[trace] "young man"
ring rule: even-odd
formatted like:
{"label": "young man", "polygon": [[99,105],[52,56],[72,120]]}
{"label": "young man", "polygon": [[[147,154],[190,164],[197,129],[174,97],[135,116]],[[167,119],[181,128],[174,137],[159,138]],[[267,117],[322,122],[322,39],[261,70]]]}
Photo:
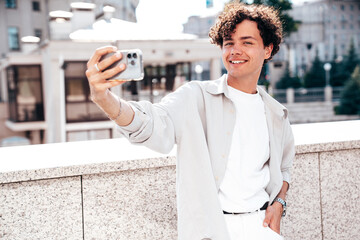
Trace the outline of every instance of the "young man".
{"label": "young man", "polygon": [[227,6],[209,33],[212,43],[219,45],[222,50],[222,58],[228,73],[217,80],[200,82],[192,81],[167,96],[158,105],[147,102],[127,102],[113,95],[108,89],[122,83],[105,81],[111,76],[125,69],[124,65],[113,69],[101,71],[122,57],[116,55],[99,62],[102,55],[117,50],[110,47],[98,48],[89,61],[87,73],[93,100],[118,124],[121,132],[132,142],[142,144],[160,152],[169,152],[177,143],[177,187],[178,233],[179,239],[210,239],[217,240],[260,239],[283,239],[280,235],[280,221],[286,205],[285,197],[290,179],[290,170],[294,156],[294,145],[292,133],[287,114],[287,110],[257,85],[258,80],[264,62],[269,60],[278,51],[282,36],[281,24],[276,11],[269,7],[232,3]]}

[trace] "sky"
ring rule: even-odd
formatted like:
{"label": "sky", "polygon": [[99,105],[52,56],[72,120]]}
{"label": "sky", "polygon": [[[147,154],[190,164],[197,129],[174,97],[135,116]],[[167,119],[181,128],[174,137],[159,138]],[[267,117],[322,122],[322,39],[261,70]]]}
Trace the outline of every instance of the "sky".
{"label": "sky", "polygon": [[[202,15],[206,14],[210,11],[214,12],[223,10],[224,3],[228,2],[230,0],[213,0],[214,5],[213,9],[206,9],[206,0],[140,0],[139,4],[137,8],[136,13],[138,23],[145,25],[156,26],[156,28],[164,29],[169,32],[181,32],[183,28],[183,23],[186,23],[188,17],[195,15]],[[292,0],[293,3],[296,4],[303,2],[305,0]],[[307,0],[308,2],[314,0]]]}

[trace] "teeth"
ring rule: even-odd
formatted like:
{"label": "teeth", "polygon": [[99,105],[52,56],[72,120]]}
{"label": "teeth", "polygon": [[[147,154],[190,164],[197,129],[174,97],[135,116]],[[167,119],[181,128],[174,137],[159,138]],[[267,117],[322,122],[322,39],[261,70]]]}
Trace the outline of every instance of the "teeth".
{"label": "teeth", "polygon": [[237,64],[245,62],[246,61],[231,61],[231,63],[236,64]]}

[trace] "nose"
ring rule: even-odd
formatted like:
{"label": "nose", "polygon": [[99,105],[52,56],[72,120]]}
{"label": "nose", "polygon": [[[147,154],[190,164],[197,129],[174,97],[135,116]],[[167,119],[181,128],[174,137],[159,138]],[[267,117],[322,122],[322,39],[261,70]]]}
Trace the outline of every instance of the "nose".
{"label": "nose", "polygon": [[242,47],[240,45],[236,44],[234,44],[232,49],[231,50],[231,55],[242,55],[243,51]]}

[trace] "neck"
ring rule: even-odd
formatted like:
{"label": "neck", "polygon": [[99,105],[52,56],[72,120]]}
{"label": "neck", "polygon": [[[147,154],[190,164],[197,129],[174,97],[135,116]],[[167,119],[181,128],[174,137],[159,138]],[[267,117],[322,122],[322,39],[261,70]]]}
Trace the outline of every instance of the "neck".
{"label": "neck", "polygon": [[232,78],[228,75],[227,84],[232,87],[243,92],[250,94],[256,94],[257,92],[257,81],[244,81]]}

